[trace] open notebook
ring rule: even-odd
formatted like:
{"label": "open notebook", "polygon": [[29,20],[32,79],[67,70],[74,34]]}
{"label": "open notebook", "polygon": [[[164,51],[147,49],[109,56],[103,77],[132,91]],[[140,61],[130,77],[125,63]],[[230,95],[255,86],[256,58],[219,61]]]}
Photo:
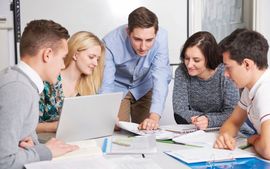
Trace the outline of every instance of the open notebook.
{"label": "open notebook", "polygon": [[[177,159],[186,163],[210,162],[229,161],[230,161],[241,158],[250,158],[255,156],[255,154],[243,150],[239,148],[237,148],[234,150],[217,149],[213,148],[213,146],[218,135],[218,133],[216,132],[207,132],[200,130],[191,133],[173,138],[173,141],[185,145],[187,145],[191,148],[187,149],[182,149],[165,152],[167,154]],[[247,144],[246,138],[243,136],[239,134],[239,135],[236,140],[237,144],[237,147],[244,146],[241,144]]]}
{"label": "open notebook", "polygon": [[[218,135],[218,133],[216,132],[206,132],[202,130],[199,130],[194,132],[179,136],[178,136],[174,138],[173,139],[174,142],[186,145],[190,145],[200,147],[213,147],[214,144]],[[237,143],[236,147],[241,148],[245,147],[248,145],[246,136],[245,136],[240,133],[239,133],[236,139]]]}

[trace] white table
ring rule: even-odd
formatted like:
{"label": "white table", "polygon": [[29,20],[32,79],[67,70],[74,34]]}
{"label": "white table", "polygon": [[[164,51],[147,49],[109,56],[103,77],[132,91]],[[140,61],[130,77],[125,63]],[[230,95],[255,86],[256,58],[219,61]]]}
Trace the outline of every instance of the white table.
{"label": "white table", "polygon": [[[173,158],[165,154],[164,151],[167,151],[179,149],[186,149],[191,147],[189,147],[177,144],[173,144],[157,142],[157,146],[158,152],[153,154],[145,154],[145,158],[149,158],[151,159],[158,164],[161,168],[166,169],[189,169],[189,167]],[[44,142],[55,136],[55,134],[51,133],[40,133],[42,134],[38,134],[39,138],[42,141],[40,142]],[[121,157],[125,155],[104,155],[105,158],[108,158]],[[97,141],[97,142],[100,147],[102,146],[103,140],[105,138],[99,138],[95,140]],[[135,154],[137,155],[132,155],[133,157],[138,158],[142,158],[142,155],[140,154]],[[124,132],[117,132],[116,135],[126,135],[126,133]]]}

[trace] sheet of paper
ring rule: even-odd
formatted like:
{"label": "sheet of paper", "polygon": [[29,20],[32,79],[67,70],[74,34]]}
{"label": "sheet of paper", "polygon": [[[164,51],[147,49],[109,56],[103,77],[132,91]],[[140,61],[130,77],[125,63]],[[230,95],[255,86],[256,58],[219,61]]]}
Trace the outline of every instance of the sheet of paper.
{"label": "sheet of paper", "polygon": [[219,149],[209,148],[203,147],[205,148],[199,148],[185,149],[172,151],[166,152],[165,153],[170,155],[174,157],[187,163],[206,162],[210,162],[227,161],[231,161],[237,158],[243,158],[254,157],[255,155],[251,153],[240,149],[236,149],[232,151],[230,150]]}
{"label": "sheet of paper", "polygon": [[38,162],[27,164],[25,165],[26,169],[91,169],[115,169],[113,166],[112,168],[112,164],[102,156],[96,156],[89,158],[83,157],[79,158],[63,159],[51,161],[46,161]]}
{"label": "sheet of paper", "polygon": [[152,159],[142,158],[134,158],[130,156],[125,156],[125,157],[109,159],[112,163],[114,168],[117,169],[161,169]]}
{"label": "sheet of paper", "polygon": [[136,136],[132,137],[122,136],[115,136],[108,138],[107,146],[105,152],[105,153],[110,154],[139,154],[156,153],[157,151],[155,135],[146,135],[144,136]]}
{"label": "sheet of paper", "polygon": [[181,143],[189,145],[199,146],[206,147],[212,147],[214,145],[216,138],[218,135],[218,133],[208,132],[204,132],[203,130],[199,130],[197,131],[183,135],[179,136],[180,137],[173,138],[173,142],[174,141],[178,143]]}
{"label": "sheet of paper", "polygon": [[38,162],[27,164],[25,165],[26,169],[161,169],[152,159],[142,158],[134,158],[130,156],[126,156],[113,158],[105,158],[102,156],[94,156],[96,157],[86,158],[87,157],[71,159],[66,159],[51,161],[46,161]]}
{"label": "sheet of paper", "polygon": [[70,158],[74,158],[87,157],[95,155],[102,155],[102,153],[101,149],[97,144],[95,140],[82,140],[84,141],[70,142],[67,144],[71,144],[79,146],[79,149],[72,152],[66,154],[62,156],[54,158],[53,160],[56,160]]}

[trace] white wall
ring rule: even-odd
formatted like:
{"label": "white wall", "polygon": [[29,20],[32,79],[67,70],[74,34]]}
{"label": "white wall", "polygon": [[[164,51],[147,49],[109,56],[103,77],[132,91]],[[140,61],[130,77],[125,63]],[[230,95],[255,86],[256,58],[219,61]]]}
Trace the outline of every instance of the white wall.
{"label": "white wall", "polygon": [[15,63],[14,48],[14,41],[13,28],[12,11],[9,10],[10,5],[10,1],[8,0],[1,0],[0,3],[0,70],[11,65],[14,65]]}
{"label": "white wall", "polygon": [[[259,32],[263,34],[266,38],[268,41],[269,46],[270,44],[270,21],[269,23],[270,12],[269,7],[270,9],[270,1],[268,0],[254,0],[254,20],[255,18],[254,25],[254,29]],[[268,63],[270,66],[270,51],[268,51]]]}
{"label": "white wall", "polygon": [[76,1],[60,0],[23,0],[21,3],[21,15],[22,31],[26,24],[26,23],[33,19],[39,19],[41,18],[52,19],[66,27],[71,34],[81,30],[85,30],[90,31],[96,34],[101,38],[110,31],[120,25],[127,23],[127,18],[129,13],[136,8],[140,6],[145,6],[158,15],[160,26],[161,26],[168,30],[169,36],[169,45],[170,63],[179,63],[180,50],[187,36],[187,0],[172,0],[168,1],[160,0],[80,0]]}

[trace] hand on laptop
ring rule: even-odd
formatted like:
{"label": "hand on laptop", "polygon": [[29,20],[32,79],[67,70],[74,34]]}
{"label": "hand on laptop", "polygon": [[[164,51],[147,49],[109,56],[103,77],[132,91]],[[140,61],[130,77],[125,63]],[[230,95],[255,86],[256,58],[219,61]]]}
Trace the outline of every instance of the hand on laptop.
{"label": "hand on laptop", "polygon": [[19,147],[24,148],[28,148],[34,146],[34,141],[33,143],[32,137],[29,136],[23,139],[19,142]]}
{"label": "hand on laptop", "polygon": [[53,138],[49,140],[45,145],[49,148],[52,153],[53,158],[54,157],[57,157],[65,154],[69,152],[71,152],[78,149],[79,147],[75,145],[71,145],[67,144],[62,141],[55,138]]}
{"label": "hand on laptop", "polygon": [[154,130],[158,129],[159,125],[160,116],[156,113],[151,113],[148,119],[147,117],[139,126],[139,129],[142,130]]}

